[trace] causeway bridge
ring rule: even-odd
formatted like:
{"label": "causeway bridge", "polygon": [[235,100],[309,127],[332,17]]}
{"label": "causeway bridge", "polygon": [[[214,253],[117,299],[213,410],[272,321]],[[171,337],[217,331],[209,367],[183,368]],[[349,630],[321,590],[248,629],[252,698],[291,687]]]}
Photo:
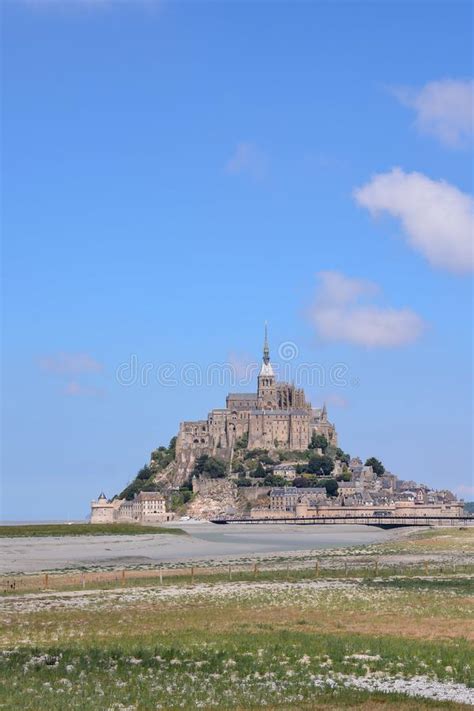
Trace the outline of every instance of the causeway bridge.
{"label": "causeway bridge", "polygon": [[293,516],[273,518],[267,517],[254,518],[246,517],[233,517],[212,519],[210,523],[221,524],[271,524],[316,525],[363,525],[383,528],[410,527],[455,527],[474,526],[474,516],[468,515],[457,517],[435,516],[401,516],[385,515],[359,516],[354,515],[344,516],[331,516],[297,517]]}

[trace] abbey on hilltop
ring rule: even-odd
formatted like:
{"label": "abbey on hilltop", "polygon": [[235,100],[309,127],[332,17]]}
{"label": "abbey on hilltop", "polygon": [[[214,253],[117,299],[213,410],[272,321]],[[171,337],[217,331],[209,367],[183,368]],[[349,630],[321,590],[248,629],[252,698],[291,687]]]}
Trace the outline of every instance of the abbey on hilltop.
{"label": "abbey on hilltop", "polygon": [[369,457],[365,462],[339,449],[335,426],[328,421],[326,408],[316,409],[307,401],[303,390],[285,382],[277,382],[270,358],[266,328],[262,360],[256,393],[229,393],[225,408],[212,410],[205,420],[181,422],[177,437],[172,438],[168,447],[160,446],[152,451],[149,464],[144,465],[123,491],[109,500],[102,494],[91,505],[91,523],[131,522],[148,523],[171,520],[180,513],[207,521],[219,516],[235,515],[263,518],[365,516],[375,515],[461,517],[464,503],[447,490],[436,491],[414,481],[404,481],[388,471],[376,457]]}
{"label": "abbey on hilltop", "polygon": [[176,445],[176,461],[180,472],[189,471],[197,457],[203,454],[207,454],[230,460],[237,440],[245,441],[248,449],[265,449],[306,450],[314,432],[325,436],[329,444],[337,446],[337,435],[334,425],[328,421],[326,407],[316,409],[307,401],[303,390],[285,382],[277,382],[271,363],[267,332],[265,327],[265,334],[262,365],[258,377],[257,393],[230,393],[226,400],[226,408],[212,410],[205,420],[181,422]]}

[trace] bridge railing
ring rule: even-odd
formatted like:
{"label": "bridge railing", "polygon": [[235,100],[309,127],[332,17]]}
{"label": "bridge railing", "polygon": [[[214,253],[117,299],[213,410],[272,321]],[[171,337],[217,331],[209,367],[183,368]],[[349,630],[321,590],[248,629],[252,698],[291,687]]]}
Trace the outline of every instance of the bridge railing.
{"label": "bridge railing", "polygon": [[474,516],[453,517],[441,516],[383,516],[365,515],[355,516],[351,515],[345,516],[315,516],[299,517],[295,516],[275,517],[222,517],[211,520],[215,524],[238,523],[251,523],[255,524],[264,523],[276,524],[281,523],[309,525],[319,524],[326,525],[344,524],[382,526],[386,525],[399,526],[469,526],[474,525]]}

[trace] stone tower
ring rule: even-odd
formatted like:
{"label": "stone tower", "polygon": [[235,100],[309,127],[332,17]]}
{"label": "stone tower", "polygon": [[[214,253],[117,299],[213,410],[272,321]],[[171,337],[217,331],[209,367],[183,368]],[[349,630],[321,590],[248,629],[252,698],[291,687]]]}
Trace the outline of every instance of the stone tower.
{"label": "stone tower", "polygon": [[257,408],[261,410],[267,410],[276,409],[277,405],[277,390],[274,372],[270,360],[270,355],[268,343],[268,339],[267,324],[265,324],[265,332],[263,354],[263,360],[260,372],[258,378],[257,401]]}

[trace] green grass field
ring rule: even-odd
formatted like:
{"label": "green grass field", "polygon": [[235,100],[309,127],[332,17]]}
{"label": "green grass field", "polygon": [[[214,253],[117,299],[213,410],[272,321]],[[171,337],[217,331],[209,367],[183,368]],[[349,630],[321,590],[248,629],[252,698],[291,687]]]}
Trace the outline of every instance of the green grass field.
{"label": "green grass field", "polygon": [[49,524],[33,524],[0,526],[0,537],[26,537],[59,536],[104,535],[124,535],[165,534],[187,535],[182,529],[132,524],[119,523],[111,524]]}
{"label": "green grass field", "polygon": [[[455,677],[465,681],[470,656],[467,645],[438,644],[436,650],[431,645],[371,636],[314,634],[308,632],[262,631],[255,630],[252,634],[235,632],[230,634],[206,633],[193,641],[175,634],[168,642],[163,640],[151,645],[129,644],[126,640],[109,648],[99,647],[52,646],[46,649],[25,648],[15,651],[2,659],[0,669],[5,682],[0,698],[3,709],[50,709],[60,711],[66,708],[88,711],[99,709],[193,709],[314,708],[378,708],[391,709],[462,708],[462,705],[422,699],[413,700],[397,692],[381,693],[376,687],[385,679],[400,679],[400,669],[404,678],[424,675],[429,666],[443,679],[450,675],[445,669],[456,668]],[[375,687],[358,689],[357,684]]]}

